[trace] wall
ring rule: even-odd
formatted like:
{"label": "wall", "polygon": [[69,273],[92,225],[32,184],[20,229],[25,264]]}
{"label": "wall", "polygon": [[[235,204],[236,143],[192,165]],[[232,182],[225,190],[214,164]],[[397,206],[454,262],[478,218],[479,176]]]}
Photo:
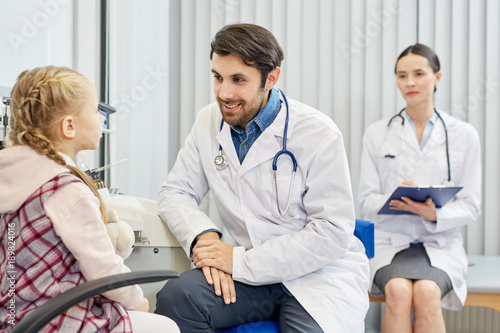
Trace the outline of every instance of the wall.
{"label": "wall", "polygon": [[[64,66],[71,68],[80,72],[84,75],[99,88],[98,82],[99,72],[98,33],[98,0],[90,1],[56,0],[26,0],[21,2],[7,1],[0,2],[0,13],[3,17],[0,21],[0,40],[2,47],[0,54],[0,86],[7,87],[7,92],[11,89],[20,73],[25,70],[47,65]],[[95,151],[84,151],[77,155],[76,161],[80,167],[83,163],[90,168],[99,167]]]}

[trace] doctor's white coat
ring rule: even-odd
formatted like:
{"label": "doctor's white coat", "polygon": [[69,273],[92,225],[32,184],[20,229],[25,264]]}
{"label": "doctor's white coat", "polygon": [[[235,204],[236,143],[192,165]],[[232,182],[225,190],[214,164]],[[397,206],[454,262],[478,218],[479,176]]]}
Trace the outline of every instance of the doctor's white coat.
{"label": "doctor's white coat", "polygon": [[[230,128],[226,123],[220,131],[221,115],[217,103],[211,104],[201,110],[171,172],[159,192],[159,213],[190,257],[190,248],[196,236],[210,229],[220,229],[197,207],[210,189],[224,225],[236,243],[233,252],[233,280],[252,285],[262,285],[282,282],[326,332],[364,332],[364,320],[369,304],[367,296],[369,273],[367,260],[362,244],[353,234],[355,219],[349,171],[341,133],[331,119],[318,111],[289,98],[289,118],[287,148],[296,158],[298,166],[293,187],[290,208],[285,219],[276,217],[278,213],[272,173],[272,160],[282,146],[286,112],[285,103],[274,121],[257,139],[240,165],[231,137]],[[278,190],[282,211],[286,206],[291,178],[291,163],[287,157],[282,157],[278,164]],[[230,165],[222,171],[215,168],[214,159],[219,153],[220,143]]]}
{"label": "doctor's white coat", "polygon": [[[364,135],[361,171],[358,195],[363,216],[375,222],[375,257],[370,261],[371,277],[370,291],[375,297],[383,294],[373,282],[373,277],[378,269],[389,264],[396,253],[409,247],[410,243],[417,240],[423,243],[428,254],[432,265],[445,271],[452,281],[453,289],[442,300],[442,306],[448,309],[460,309],[464,304],[467,292],[465,280],[468,264],[459,228],[474,221],[480,213],[481,191],[481,154],[479,137],[475,129],[469,124],[454,118],[442,111],[438,111],[447,126],[451,177],[455,185],[464,187],[451,201],[436,210],[437,222],[430,222],[417,215],[376,215],[398,185],[405,179],[412,180],[419,186],[430,185],[442,185],[444,180],[448,178],[445,129],[442,122],[438,118],[427,142],[421,151],[415,132],[411,126],[405,113],[405,125],[401,127],[401,118],[397,117],[393,119],[390,127],[387,126],[389,119],[380,120],[367,128]],[[394,158],[384,157],[391,154]]]}

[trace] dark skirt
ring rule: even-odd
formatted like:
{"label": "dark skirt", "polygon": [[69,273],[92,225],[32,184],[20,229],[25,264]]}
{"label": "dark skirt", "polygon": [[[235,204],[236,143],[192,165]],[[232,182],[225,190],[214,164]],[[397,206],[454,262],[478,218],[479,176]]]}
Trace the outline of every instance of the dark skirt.
{"label": "dark skirt", "polygon": [[385,286],[388,281],[394,278],[404,278],[412,280],[431,280],[437,283],[441,289],[442,293],[442,298],[450,291],[452,290],[452,284],[448,275],[442,270],[432,266],[431,267],[430,260],[422,243],[418,243],[414,244],[411,244],[409,248],[398,252],[394,257],[390,265],[384,266],[377,271],[374,278],[374,282],[385,295]]}

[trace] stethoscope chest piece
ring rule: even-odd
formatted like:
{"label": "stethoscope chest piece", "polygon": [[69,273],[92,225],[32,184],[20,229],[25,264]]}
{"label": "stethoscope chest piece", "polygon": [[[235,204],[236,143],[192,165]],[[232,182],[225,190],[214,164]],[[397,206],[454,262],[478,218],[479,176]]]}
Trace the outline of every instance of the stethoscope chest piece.
{"label": "stethoscope chest piece", "polygon": [[225,155],[223,155],[220,151],[219,155],[216,156],[214,160],[214,163],[216,167],[218,170],[222,170],[226,168],[228,165]]}

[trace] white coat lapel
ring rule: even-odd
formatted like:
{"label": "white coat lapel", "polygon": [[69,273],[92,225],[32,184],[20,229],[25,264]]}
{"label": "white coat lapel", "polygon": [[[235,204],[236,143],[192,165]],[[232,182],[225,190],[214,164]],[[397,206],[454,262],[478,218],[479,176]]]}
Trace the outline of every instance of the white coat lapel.
{"label": "white coat lapel", "polygon": [[403,139],[405,142],[405,150],[406,150],[412,153],[418,152],[420,151],[420,147],[417,138],[416,134],[408,118],[409,117],[405,115],[405,124],[403,130]]}
{"label": "white coat lapel", "polygon": [[223,154],[226,156],[228,164],[232,166],[237,169],[241,168],[240,167],[240,163],[234,147],[234,143],[233,143],[231,134],[230,127],[227,123],[224,123],[222,130],[218,133],[216,137],[223,150]]}
{"label": "white coat lapel", "polygon": [[[426,153],[434,151],[437,147],[441,146],[446,140],[445,130],[443,124],[439,118],[437,118],[435,122],[430,136],[423,149],[424,152]],[[442,115],[441,112],[440,115]]]}
{"label": "white coat lapel", "polygon": [[[268,160],[269,160],[269,168],[271,171],[271,166],[272,160],[278,151],[282,150],[280,141],[282,140],[286,116],[286,109],[283,102],[280,111],[273,122],[258,138],[253,144],[243,162],[241,167],[240,174],[242,174],[250,170]],[[290,134],[291,128],[289,127],[288,134]]]}

